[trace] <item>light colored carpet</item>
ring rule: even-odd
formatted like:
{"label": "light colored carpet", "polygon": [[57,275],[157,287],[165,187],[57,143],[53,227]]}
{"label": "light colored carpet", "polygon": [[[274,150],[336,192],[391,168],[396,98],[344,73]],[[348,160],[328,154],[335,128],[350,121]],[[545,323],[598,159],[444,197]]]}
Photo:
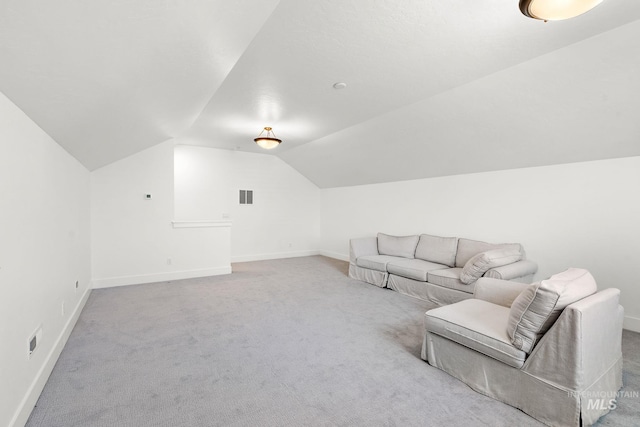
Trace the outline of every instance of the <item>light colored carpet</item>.
{"label": "light colored carpet", "polygon": [[[27,426],[307,426],[515,426],[540,426],[538,422],[516,409],[479,394],[447,374],[432,367],[420,359],[423,313],[429,306],[424,302],[347,278],[347,263],[320,256],[235,264],[232,275],[106,289],[94,290],[29,420]],[[602,419],[601,425],[638,425],[639,399],[621,399],[618,409]],[[640,334],[625,333],[625,353],[636,352],[630,363],[625,360],[625,384],[638,391]]]}

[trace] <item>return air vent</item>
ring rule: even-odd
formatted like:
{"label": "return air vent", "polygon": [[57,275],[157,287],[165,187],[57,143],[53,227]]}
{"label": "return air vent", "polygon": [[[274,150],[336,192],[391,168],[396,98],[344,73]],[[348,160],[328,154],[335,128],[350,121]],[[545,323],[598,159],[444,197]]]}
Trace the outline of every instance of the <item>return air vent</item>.
{"label": "return air vent", "polygon": [[242,204],[253,204],[253,190],[239,190],[239,203]]}

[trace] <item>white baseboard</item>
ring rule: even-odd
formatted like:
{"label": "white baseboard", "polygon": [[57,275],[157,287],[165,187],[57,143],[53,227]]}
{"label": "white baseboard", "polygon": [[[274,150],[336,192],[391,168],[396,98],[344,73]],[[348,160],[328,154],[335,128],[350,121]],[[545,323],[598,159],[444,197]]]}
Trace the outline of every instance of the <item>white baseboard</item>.
{"label": "white baseboard", "polygon": [[344,261],[349,261],[349,255],[343,254],[337,252],[324,250],[320,250],[320,255]]}
{"label": "white baseboard", "polygon": [[91,291],[88,287],[85,291],[58,337],[49,353],[46,357],[34,380],[28,389],[13,417],[9,424],[9,427],[20,427],[25,425],[57,361],[89,297]]}
{"label": "white baseboard", "polygon": [[305,250],[307,251],[302,251],[282,252],[276,253],[258,254],[250,255],[232,256],[231,261],[234,262],[241,262],[258,261],[274,259],[291,258],[317,255],[321,254],[316,250]]}
{"label": "white baseboard", "polygon": [[160,282],[201,277],[229,274],[232,272],[231,266],[218,267],[203,269],[189,270],[140,275],[123,276],[97,279],[93,279],[92,284],[94,289],[149,283]]}
{"label": "white baseboard", "polygon": [[625,316],[623,326],[623,328],[634,332],[640,332],[640,318],[633,317],[629,316]]}

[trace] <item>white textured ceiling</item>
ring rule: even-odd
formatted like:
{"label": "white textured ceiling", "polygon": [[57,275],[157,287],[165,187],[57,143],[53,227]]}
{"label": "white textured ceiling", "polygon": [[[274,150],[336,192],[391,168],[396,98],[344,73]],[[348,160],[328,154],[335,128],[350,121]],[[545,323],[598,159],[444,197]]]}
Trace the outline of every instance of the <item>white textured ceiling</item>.
{"label": "white textured ceiling", "polygon": [[[640,105],[640,0],[607,0],[593,11],[572,20],[546,23],[522,17],[516,0],[453,0],[442,2],[419,0],[287,0],[99,1],[84,2],[65,0],[50,2],[0,0],[0,90],[87,167],[92,170],[175,136],[178,143],[260,152],[252,140],[264,126],[272,126],[284,143],[270,153],[281,157],[322,188],[627,156],[640,155],[640,128],[636,118]],[[332,83],[347,82],[347,89],[333,90]]]}

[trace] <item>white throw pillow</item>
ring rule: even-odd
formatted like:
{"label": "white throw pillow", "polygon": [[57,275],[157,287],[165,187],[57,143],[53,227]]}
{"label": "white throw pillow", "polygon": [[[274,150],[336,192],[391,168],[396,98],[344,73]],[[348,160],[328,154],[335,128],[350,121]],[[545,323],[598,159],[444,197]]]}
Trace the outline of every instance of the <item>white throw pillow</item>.
{"label": "white throw pillow", "polygon": [[548,279],[531,285],[523,291],[512,303],[507,328],[507,333],[513,345],[529,354],[539,339],[550,329],[565,307],[586,297],[593,294],[598,290],[595,280],[587,270],[575,268],[571,268],[563,272],[552,276]]}
{"label": "white throw pillow", "polygon": [[466,284],[471,284],[484,275],[490,269],[516,262],[522,259],[522,254],[518,247],[503,247],[505,248],[495,249],[480,253],[472,257],[464,266],[460,274],[460,280]]}
{"label": "white throw pillow", "polygon": [[496,244],[463,238],[458,240],[455,264],[456,267],[462,267],[474,256],[480,253],[496,249],[507,248],[507,247],[520,249],[522,255],[522,259],[526,258],[524,249],[522,247],[519,243],[500,243]]}

